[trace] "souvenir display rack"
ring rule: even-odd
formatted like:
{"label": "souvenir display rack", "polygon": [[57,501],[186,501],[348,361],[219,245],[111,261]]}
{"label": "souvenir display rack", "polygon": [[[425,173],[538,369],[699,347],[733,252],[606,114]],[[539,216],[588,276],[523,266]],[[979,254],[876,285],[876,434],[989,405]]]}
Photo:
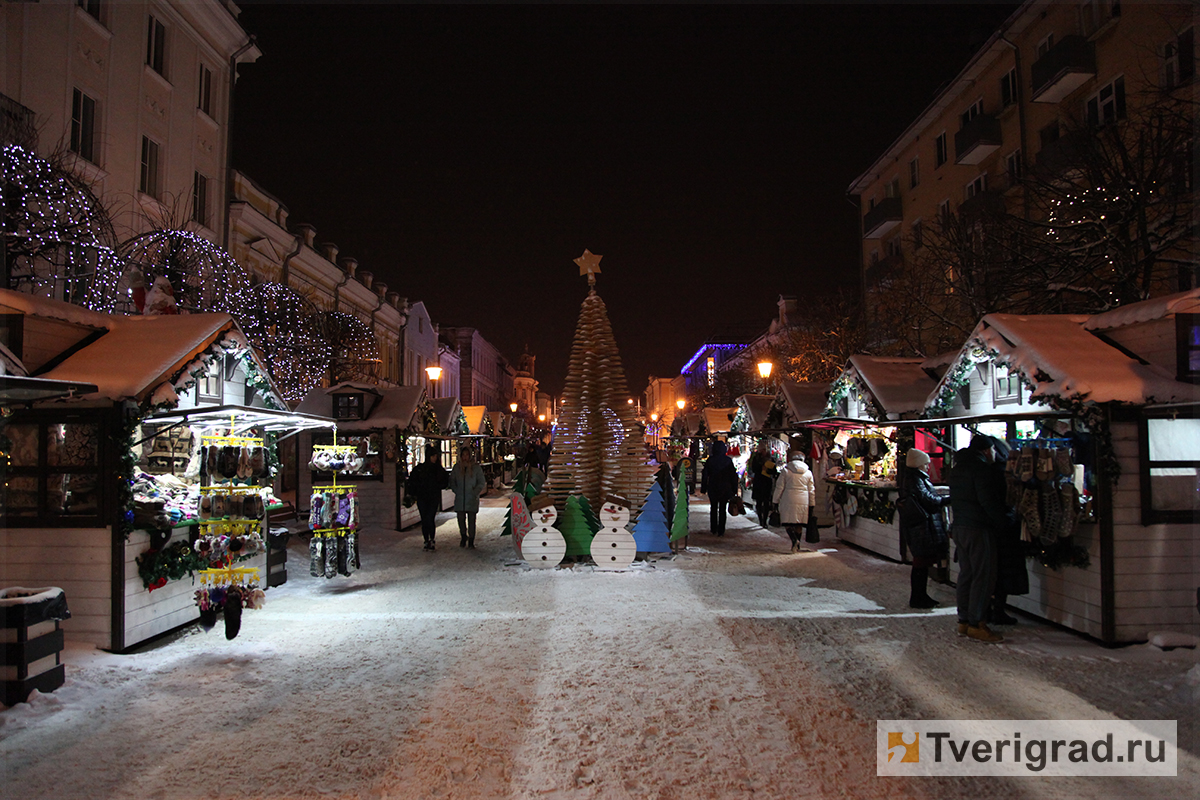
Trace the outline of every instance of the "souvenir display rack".
{"label": "souvenir display rack", "polygon": [[360,567],[357,536],[358,516],[357,484],[338,483],[338,472],[353,471],[351,454],[357,455],[357,447],[353,445],[337,445],[337,428],[333,429],[333,445],[313,445],[315,461],[320,453],[332,456],[334,464],[340,463],[344,465],[340,470],[332,470],[332,483],[312,486],[312,497],[310,501],[310,575],[331,578],[338,574],[347,576]]}

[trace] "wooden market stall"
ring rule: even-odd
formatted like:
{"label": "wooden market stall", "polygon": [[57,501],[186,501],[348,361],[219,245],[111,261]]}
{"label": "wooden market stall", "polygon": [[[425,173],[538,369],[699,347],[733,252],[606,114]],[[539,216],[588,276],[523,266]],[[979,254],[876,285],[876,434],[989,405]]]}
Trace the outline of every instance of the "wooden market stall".
{"label": "wooden market stall", "polygon": [[[151,591],[137,561],[177,543],[182,551],[198,536],[197,529],[199,438],[182,432],[190,426],[161,419],[164,414],[223,406],[224,426],[240,411],[271,415],[270,405],[283,405],[233,319],[225,313],[137,317],[103,314],[60,302],[0,289],[0,307],[7,346],[38,378],[93,384],[96,390],[64,400],[33,401],[4,419],[4,434],[10,443],[0,540],[0,582],[30,585],[50,584],[64,588],[73,614],[63,625],[67,637],[119,652],[198,617],[190,579],[163,581]],[[258,548],[243,566],[257,568],[265,579],[265,547]],[[269,486],[254,493],[265,505],[271,501]],[[174,432],[159,438],[160,429],[171,426]]]}
{"label": "wooden market stall", "polygon": [[[1086,316],[1050,315],[1043,316],[987,315],[980,321],[930,398],[926,416],[969,417],[977,429],[997,413],[1024,406],[1045,408],[1035,433],[1008,437],[1018,455],[1026,448],[1034,465],[1033,478],[1019,482],[1017,502],[1027,534],[1041,555],[1028,561],[1031,590],[1026,596],[1010,596],[1008,604],[1110,643],[1144,641],[1155,630],[1200,635],[1196,575],[1200,573],[1200,392],[1196,384],[1200,371],[1200,289]],[[1077,499],[1075,505],[1038,503],[1054,488]]]}

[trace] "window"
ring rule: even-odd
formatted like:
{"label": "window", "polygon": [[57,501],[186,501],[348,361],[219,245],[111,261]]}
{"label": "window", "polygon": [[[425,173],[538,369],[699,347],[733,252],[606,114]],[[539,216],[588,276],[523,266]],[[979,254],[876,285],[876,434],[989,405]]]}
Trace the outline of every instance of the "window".
{"label": "window", "polygon": [[921,219],[916,219],[911,226],[911,238],[913,250],[920,250],[923,246],[923,229]]}
{"label": "window", "polygon": [[899,258],[901,255],[901,240],[899,235],[888,240],[884,245],[884,250],[887,256],[891,258]]}
{"label": "window", "polygon": [[1060,136],[1060,127],[1058,119],[1039,130],[1039,138],[1042,149],[1059,140]]}
{"label": "window", "polygon": [[1090,36],[1107,23],[1111,19],[1120,17],[1120,0],[1082,0],[1080,8],[1081,25],[1084,35]]}
{"label": "window", "polygon": [[223,371],[219,360],[197,381],[197,403],[214,403],[219,404],[223,403]]}
{"label": "window", "polygon": [[1000,78],[1001,101],[1001,105],[1005,108],[1017,102],[1017,73],[1015,67]]}
{"label": "window", "polygon": [[1144,457],[1141,479],[1142,495],[1142,524],[1200,521],[1200,442],[1200,418],[1150,418],[1143,420],[1141,432]]}
{"label": "window", "polygon": [[960,115],[961,126],[965,127],[969,122],[982,114],[982,99],[978,99]]}
{"label": "window", "polygon": [[910,162],[909,166],[910,184],[910,188],[914,188],[918,186],[920,180],[919,157],[914,157]]}
{"label": "window", "polygon": [[1037,56],[1039,59],[1045,56],[1054,45],[1054,34],[1051,33],[1039,42],[1037,48]]}
{"label": "window", "polygon": [[139,187],[142,192],[157,199],[161,197],[161,180],[159,162],[159,145],[148,137],[142,136],[142,145],[140,182]]}
{"label": "window", "polygon": [[1022,151],[1018,149],[1009,154],[1005,158],[1006,174],[1009,186],[1014,186],[1019,183],[1023,172]]}
{"label": "window", "polygon": [[949,222],[951,214],[950,207],[950,201],[947,199],[940,202],[938,208],[938,217],[939,221],[942,225],[946,225]]}
{"label": "window", "polygon": [[1175,40],[1166,44],[1163,49],[1163,88],[1170,89],[1186,84],[1194,78],[1195,66],[1194,29],[1189,27]]}
{"label": "window", "polygon": [[202,226],[208,227],[208,179],[198,171],[194,173],[194,181],[192,203],[192,220]]}
{"label": "window", "polygon": [[100,0],[77,0],[77,5],[94,18],[99,21],[101,18],[101,4]]}
{"label": "window", "polygon": [[895,175],[885,187],[885,198],[898,198],[900,195],[900,178]]}
{"label": "window", "polygon": [[1119,77],[1103,87],[1086,102],[1086,114],[1088,123],[1093,127],[1099,127],[1110,124],[1125,118],[1126,114],[1124,82],[1123,77]]}
{"label": "window", "polygon": [[96,137],[95,124],[95,115],[96,101],[82,92],[78,89],[74,89],[73,94],[70,150],[90,162],[96,162],[94,147]]}
{"label": "window", "polygon": [[156,72],[165,77],[165,58],[166,30],[164,25],[151,14],[148,18],[148,30],[146,64]]}
{"label": "window", "polygon": [[1020,402],[1020,378],[1018,373],[1013,371],[1005,364],[993,364],[994,384],[994,391],[993,398],[996,403]]}
{"label": "window", "polygon": [[869,265],[872,267],[876,266],[880,260],[880,251],[877,249],[873,249],[870,254],[869,259]]}
{"label": "window", "polygon": [[946,132],[942,132],[937,136],[935,144],[936,151],[935,164],[935,168],[939,167],[946,163],[948,157],[947,140]]}
{"label": "window", "polygon": [[7,485],[0,489],[0,506],[5,526],[93,527],[100,524],[104,505],[102,498],[107,481],[101,480],[101,455],[105,434],[102,423],[95,416],[75,415],[64,417],[58,411],[52,419],[35,414],[13,418],[4,431],[10,442]]}
{"label": "window", "polygon": [[986,191],[987,185],[987,174],[985,173],[980,175],[975,179],[966,185],[965,190],[965,199],[968,200],[981,194]]}
{"label": "window", "polygon": [[1200,380],[1200,314],[1176,314],[1177,366],[1177,378],[1182,381],[1188,381],[1195,382]]}
{"label": "window", "polygon": [[363,394],[339,394],[334,396],[334,419],[353,420],[363,419]]}
{"label": "window", "polygon": [[206,114],[212,117],[211,100],[212,72],[202,63],[199,67],[199,81],[197,107]]}

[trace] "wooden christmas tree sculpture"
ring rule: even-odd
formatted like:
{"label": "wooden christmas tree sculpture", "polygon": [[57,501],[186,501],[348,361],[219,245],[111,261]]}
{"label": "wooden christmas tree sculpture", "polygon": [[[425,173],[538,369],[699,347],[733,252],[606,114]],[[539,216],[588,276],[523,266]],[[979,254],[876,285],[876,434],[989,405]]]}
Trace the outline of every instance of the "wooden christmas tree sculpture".
{"label": "wooden christmas tree sculpture", "polygon": [[589,292],[582,305],[572,349],[547,481],[546,490],[564,509],[567,496],[580,495],[586,498],[591,508],[598,508],[607,494],[639,499],[652,474],[644,444],[637,426],[633,407],[628,402],[627,384],[605,305],[595,290],[595,277],[601,257],[586,250],[576,261],[582,274],[588,275]]}
{"label": "wooden christmas tree sculpture", "polygon": [[588,517],[590,510],[585,510],[583,497],[573,495],[567,498],[563,514],[558,521],[558,528],[566,544],[566,556],[590,556],[591,541],[598,527],[593,528]]}
{"label": "wooden christmas tree sculpture", "polygon": [[688,495],[686,490],[687,480],[687,467],[683,465],[680,469],[679,481],[674,516],[671,527],[670,541],[675,542],[688,535]]}
{"label": "wooden christmas tree sculpture", "polygon": [[633,529],[633,534],[638,552],[667,552],[671,549],[669,537],[670,531],[662,484],[655,480],[643,504],[642,509]]}

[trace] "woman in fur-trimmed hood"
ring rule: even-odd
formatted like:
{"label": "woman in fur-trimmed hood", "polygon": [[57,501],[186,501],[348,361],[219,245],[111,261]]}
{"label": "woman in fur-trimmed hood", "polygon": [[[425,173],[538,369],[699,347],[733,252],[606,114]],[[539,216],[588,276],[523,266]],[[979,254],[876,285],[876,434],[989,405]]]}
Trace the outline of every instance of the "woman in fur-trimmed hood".
{"label": "woman in fur-trimmed hood", "polygon": [[777,477],[772,500],[779,505],[780,519],[792,542],[791,552],[796,553],[801,551],[800,544],[804,526],[808,523],[809,510],[815,499],[815,483],[812,472],[804,461],[802,453],[798,451],[791,451],[788,457],[788,462]]}

